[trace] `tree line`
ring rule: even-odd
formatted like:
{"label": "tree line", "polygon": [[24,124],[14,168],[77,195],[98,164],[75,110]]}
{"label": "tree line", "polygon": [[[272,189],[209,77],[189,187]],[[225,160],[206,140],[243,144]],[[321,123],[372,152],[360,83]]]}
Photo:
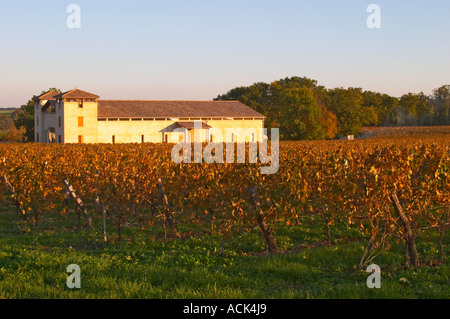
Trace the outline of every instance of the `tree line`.
{"label": "tree line", "polygon": [[434,90],[432,95],[409,93],[398,98],[389,95],[371,91],[364,91],[360,88],[341,88],[327,89],[315,80],[304,77],[289,77],[270,83],[259,82],[249,86],[236,87],[225,94],[217,96],[216,100],[237,100],[251,107],[267,117],[266,122],[266,128],[280,127],[280,138],[286,140],[306,140],[329,139],[349,135],[357,135],[364,126],[417,126],[450,125],[450,85],[445,85]]}
{"label": "tree line", "polygon": [[[450,85],[445,85],[434,90],[431,95],[408,93],[398,98],[389,95],[371,91],[364,91],[360,88],[341,88],[327,89],[315,80],[304,77],[291,77],[278,80],[271,83],[258,82],[250,86],[237,87],[222,95],[218,95],[214,100],[238,100],[259,112],[267,117],[265,127],[269,128],[280,128],[280,138],[284,140],[316,140],[329,139],[349,135],[357,135],[364,126],[417,126],[450,125]],[[31,98],[14,117],[15,128],[23,132],[26,141],[34,141],[34,102]],[[41,93],[48,93],[51,89],[61,93],[60,89],[51,88]]]}

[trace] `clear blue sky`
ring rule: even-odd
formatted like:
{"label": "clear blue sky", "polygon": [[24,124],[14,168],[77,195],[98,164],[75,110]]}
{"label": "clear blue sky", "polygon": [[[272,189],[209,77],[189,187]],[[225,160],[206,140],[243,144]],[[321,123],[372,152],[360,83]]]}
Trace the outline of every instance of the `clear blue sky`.
{"label": "clear blue sky", "polygon": [[[0,1],[0,107],[19,106],[27,101],[31,96],[51,87],[69,90],[75,87],[98,94],[103,99],[186,99],[209,100],[237,86],[249,85],[260,81],[269,82],[289,76],[304,76],[315,79],[327,88],[341,87],[357,87],[398,96],[410,92],[430,94],[433,89],[450,82],[450,0],[415,1],[411,0],[323,0],[313,1],[291,0],[164,0],[155,1],[73,0]],[[69,29],[65,23],[69,14],[65,9],[72,3],[81,6],[81,29]],[[366,23],[369,14],[365,9],[373,2],[381,7],[381,29],[368,29]]]}

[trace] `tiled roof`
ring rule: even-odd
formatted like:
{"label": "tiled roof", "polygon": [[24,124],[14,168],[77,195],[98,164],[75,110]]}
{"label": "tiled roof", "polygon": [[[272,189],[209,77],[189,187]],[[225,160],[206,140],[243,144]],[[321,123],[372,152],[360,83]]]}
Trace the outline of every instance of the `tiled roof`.
{"label": "tiled roof", "polygon": [[183,118],[251,118],[265,119],[263,115],[238,101],[160,101],[138,100],[99,100],[99,96],[76,88],[70,91],[62,93],[52,91],[33,98],[35,100],[47,100],[66,99],[70,98],[74,99],[81,98],[98,100],[98,114],[98,118],[172,118],[176,119]]}
{"label": "tiled roof", "polygon": [[52,90],[53,91],[47,92],[49,93],[44,93],[38,96],[36,96],[32,99],[36,101],[37,100],[56,100],[55,96],[59,94],[59,92],[56,92]]}
{"label": "tiled roof", "polygon": [[73,89],[73,90],[63,93],[59,94],[55,96],[56,99],[60,99],[65,98],[63,99],[72,98],[80,98],[93,99],[97,99],[100,97],[96,95],[91,93],[90,93],[77,89]]}
{"label": "tiled roof", "polygon": [[[177,122],[176,124],[180,127],[189,130],[195,129],[195,122]],[[203,122],[201,122],[202,129],[208,129],[213,128],[207,124]]]}
{"label": "tiled roof", "polygon": [[265,118],[263,115],[238,101],[149,101],[127,100],[98,100],[98,118],[206,118]]}

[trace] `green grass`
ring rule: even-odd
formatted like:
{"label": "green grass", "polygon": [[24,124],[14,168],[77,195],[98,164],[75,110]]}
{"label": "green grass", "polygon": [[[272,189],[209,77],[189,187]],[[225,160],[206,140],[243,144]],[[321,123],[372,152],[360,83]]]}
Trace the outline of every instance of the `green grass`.
{"label": "green grass", "polygon": [[[161,237],[161,226],[149,227],[144,231],[139,228],[128,228],[124,230],[124,240],[119,243],[114,236],[114,228],[108,229],[112,242],[104,243],[98,231],[78,230],[74,227],[67,227],[77,219],[71,216],[57,226],[23,234],[20,230],[20,220],[12,208],[3,202],[0,211],[0,298],[110,298],[129,299],[142,298],[165,299],[246,299],[341,298],[446,298],[450,297],[448,257],[441,266],[424,266],[416,270],[410,270],[403,267],[403,246],[397,245],[374,260],[382,269],[382,289],[369,289],[366,284],[368,274],[356,268],[365,249],[366,240],[361,240],[356,233],[342,225],[335,229],[336,242],[332,245],[323,245],[327,233],[313,223],[279,228],[276,234],[279,246],[286,251],[273,257],[265,254],[262,240],[258,230],[228,239],[222,251],[223,235],[199,234],[195,237],[164,241]],[[78,264],[81,268],[81,289],[70,290],[66,285],[67,274],[66,269],[69,264]],[[437,237],[418,241],[419,253],[426,258],[431,259],[437,256]],[[180,225],[180,230],[187,230],[198,226]]]}

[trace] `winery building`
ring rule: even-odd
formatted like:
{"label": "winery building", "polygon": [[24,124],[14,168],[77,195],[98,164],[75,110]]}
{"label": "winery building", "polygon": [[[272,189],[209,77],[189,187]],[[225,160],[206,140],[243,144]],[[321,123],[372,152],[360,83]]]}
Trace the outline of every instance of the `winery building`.
{"label": "winery building", "polygon": [[262,140],[265,116],[238,101],[173,101],[127,100],[100,100],[98,95],[75,89],[64,93],[50,92],[34,97],[35,105],[35,141],[40,143],[174,143],[194,141],[209,142],[237,142],[237,137],[235,133],[241,129],[246,132],[245,141],[250,142],[256,142]]}

